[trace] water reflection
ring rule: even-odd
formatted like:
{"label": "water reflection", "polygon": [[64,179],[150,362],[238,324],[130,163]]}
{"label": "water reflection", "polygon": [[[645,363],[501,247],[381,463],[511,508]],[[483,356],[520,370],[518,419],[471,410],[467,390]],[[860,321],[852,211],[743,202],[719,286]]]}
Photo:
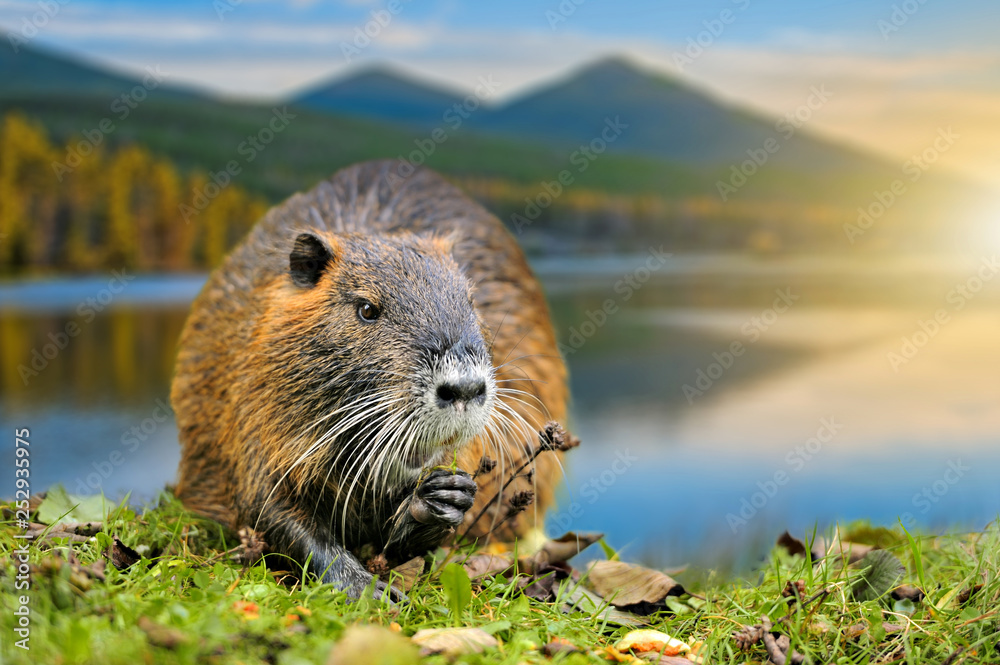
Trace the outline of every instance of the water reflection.
{"label": "water reflection", "polygon": [[[574,401],[572,426],[585,442],[568,460],[568,481],[549,528],[602,530],[633,556],[672,565],[768,540],[785,527],[801,530],[832,520],[866,518],[890,524],[903,514],[919,526],[981,525],[995,517],[1000,501],[995,475],[1000,468],[1000,380],[998,281],[983,286],[959,309],[947,296],[976,270],[976,262],[914,261],[879,262],[730,260],[678,257],[628,297],[614,285],[638,265],[637,260],[559,262],[540,265],[571,372]],[[101,490],[114,497],[129,491],[147,498],[173,479],[178,455],[176,428],[165,412],[176,341],[200,278],[138,278],[101,313],[89,319],[77,305],[102,286],[100,279],[0,288],[0,375],[2,428],[32,427],[34,489],[59,481],[75,492]],[[920,348],[902,364],[889,361],[915,335]],[[925,341],[919,337],[942,308],[949,316]],[[782,289],[796,297],[779,313],[774,305]]]}

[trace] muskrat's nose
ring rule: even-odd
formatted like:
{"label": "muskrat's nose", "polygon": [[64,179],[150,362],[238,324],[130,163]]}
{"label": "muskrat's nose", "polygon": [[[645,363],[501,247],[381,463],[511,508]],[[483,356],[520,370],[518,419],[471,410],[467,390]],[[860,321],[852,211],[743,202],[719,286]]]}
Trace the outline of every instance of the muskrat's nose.
{"label": "muskrat's nose", "polygon": [[461,410],[467,404],[473,402],[480,402],[484,399],[487,389],[485,377],[465,375],[456,380],[442,382],[436,389],[438,404],[442,409],[453,405]]}

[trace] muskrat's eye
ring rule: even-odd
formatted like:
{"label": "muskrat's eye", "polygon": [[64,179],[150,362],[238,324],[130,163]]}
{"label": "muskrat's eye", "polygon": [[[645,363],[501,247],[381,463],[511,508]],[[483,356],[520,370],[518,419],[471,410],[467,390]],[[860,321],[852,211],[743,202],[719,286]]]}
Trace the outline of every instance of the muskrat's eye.
{"label": "muskrat's eye", "polygon": [[362,302],[358,308],[358,315],[364,322],[374,322],[379,317],[380,313],[379,308],[368,302]]}

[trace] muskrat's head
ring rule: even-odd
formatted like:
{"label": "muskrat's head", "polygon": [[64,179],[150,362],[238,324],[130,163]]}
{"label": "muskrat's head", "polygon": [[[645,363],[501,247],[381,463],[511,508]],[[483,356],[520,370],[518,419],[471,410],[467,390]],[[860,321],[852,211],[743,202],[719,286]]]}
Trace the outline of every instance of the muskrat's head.
{"label": "muskrat's head", "polygon": [[279,305],[268,310],[268,352],[282,381],[288,413],[294,416],[294,437],[281,457],[303,467],[308,477],[320,473],[335,484],[360,479],[365,486],[390,486],[417,475],[425,466],[451,462],[455,450],[486,429],[492,414],[497,391],[486,331],[474,305],[471,285],[452,256],[450,241],[406,233],[377,235],[299,233],[289,256],[287,274],[281,278]]}

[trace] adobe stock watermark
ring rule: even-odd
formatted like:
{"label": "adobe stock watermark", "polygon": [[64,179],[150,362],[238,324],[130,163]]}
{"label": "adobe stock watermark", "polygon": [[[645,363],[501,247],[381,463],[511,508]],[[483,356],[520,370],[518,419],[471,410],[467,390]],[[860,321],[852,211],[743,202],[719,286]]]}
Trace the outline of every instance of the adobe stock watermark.
{"label": "adobe stock watermark", "polygon": [[48,342],[38,347],[32,348],[30,361],[27,365],[19,364],[17,368],[24,386],[28,386],[31,379],[38,376],[69,344],[72,339],[79,335],[85,326],[93,321],[128,285],[136,276],[129,275],[126,269],[112,271],[112,277],[108,280],[107,285],[91,297],[87,298],[76,307],[75,314],[83,320],[82,324],[74,320],[67,322],[62,330],[47,334]]}
{"label": "adobe stock watermark", "polygon": [[926,4],[927,0],[903,0],[903,2],[892,5],[892,11],[887,19],[880,19],[876,22],[876,26],[885,41],[889,40],[891,34],[899,31],[902,27],[906,25],[912,16],[916,14],[923,5]]}
{"label": "adobe stock watermark", "polygon": [[405,158],[401,153],[397,158],[398,162],[396,168],[387,174],[386,179],[393,184],[400,180],[406,180],[437,151],[438,147],[448,140],[451,132],[457,131],[467,119],[483,105],[485,101],[494,96],[503,83],[494,80],[492,75],[479,77],[473,92],[442,112],[442,126],[435,127],[426,137],[413,140],[415,147]]}
{"label": "adobe stock watermark", "polygon": [[554,10],[550,9],[545,11],[544,15],[548,23],[550,28],[553,32],[557,30],[559,24],[566,22],[576,11],[578,7],[584,4],[587,0],[561,0]]}
{"label": "adobe stock watermark", "polygon": [[[908,184],[901,178],[896,178],[887,189],[873,192],[873,201],[866,206],[857,208],[858,216],[855,223],[845,223],[843,227],[848,240],[853,244],[871,228],[908,190]],[[938,159],[941,155],[949,150],[960,137],[950,126],[946,128],[939,128],[933,143],[918,154],[913,155],[903,163],[901,169],[903,174],[912,183],[917,182]]]}
{"label": "adobe stock watermark", "polygon": [[716,187],[721,200],[725,202],[748,182],[772,157],[780,151],[783,145],[795,135],[797,131],[811,120],[815,112],[819,111],[834,95],[823,83],[818,86],[812,86],[803,103],[788,112],[775,123],[775,130],[781,138],[772,136],[765,139],[760,147],[746,149],[748,158],[738,164],[731,165],[728,181],[717,180]]}
{"label": "adobe stock watermark", "polygon": [[685,66],[692,64],[724,33],[727,27],[735,22],[740,12],[744,11],[751,5],[750,0],[730,0],[736,7],[738,11],[728,8],[722,9],[715,18],[705,20],[701,23],[705,28],[693,36],[689,36],[683,51],[674,51],[672,55],[673,62],[679,71],[683,71]]}
{"label": "adobe stock watermark", "polygon": [[564,169],[559,172],[554,180],[541,182],[539,192],[534,196],[525,197],[525,207],[521,213],[513,213],[510,218],[511,225],[519,236],[523,231],[524,227],[529,226],[570,186],[575,182],[576,175],[585,172],[594,161],[607,150],[608,146],[613,143],[629,128],[629,124],[621,120],[617,114],[614,119],[606,117],[600,134],[584,145],[580,146],[568,156],[570,164],[576,167],[575,173],[569,169]]}
{"label": "adobe stock watermark", "polygon": [[19,53],[22,46],[27,45],[29,41],[35,38],[60,12],[65,5],[69,4],[70,0],[37,0],[35,4],[39,10],[22,17],[20,27],[15,31],[8,32],[8,40],[15,54]]}
{"label": "adobe stock watermark", "polygon": [[[960,458],[947,461],[947,468],[941,477],[927,486],[922,487],[920,492],[915,493],[911,499],[911,504],[920,514],[925,515],[949,492],[951,488],[959,483],[972,468],[964,465]],[[916,526],[916,515],[912,512],[906,512],[901,515],[899,519],[908,530]]]}
{"label": "adobe stock watermark", "polygon": [[823,417],[815,434],[788,452],[784,458],[785,468],[777,469],[771,477],[756,483],[758,490],[741,499],[737,510],[726,514],[725,519],[733,534],[737,534],[740,528],[744,527],[779,493],[780,489],[788,484],[794,475],[802,471],[811,460],[822,452],[824,446],[835,438],[845,424],[836,421],[836,416]]}
{"label": "adobe stock watermark", "polygon": [[150,415],[137,424],[122,432],[119,449],[113,450],[104,460],[90,463],[94,470],[85,476],[81,476],[76,479],[76,493],[80,495],[92,494],[102,489],[104,482],[133,454],[165,423],[169,421],[174,417],[174,413],[169,404],[162,399],[158,398],[154,402],[155,406]]}
{"label": "adobe stock watermark", "polygon": [[236,146],[236,151],[243,159],[242,163],[235,159],[229,160],[223,169],[209,173],[209,180],[202,187],[193,189],[190,204],[180,203],[179,211],[184,220],[188,224],[230,185],[235,177],[242,173],[243,165],[253,162],[262,151],[275,140],[276,136],[285,130],[297,116],[289,112],[286,107],[272,109],[272,116],[266,125],[253,134],[248,136]]}
{"label": "adobe stock watermark", "polygon": [[952,321],[951,313],[962,311],[1000,271],[1000,262],[995,255],[989,258],[982,258],[976,272],[964,281],[957,284],[946,294],[946,302],[951,305],[951,311],[946,308],[938,308],[929,319],[919,319],[917,323],[918,330],[901,338],[901,344],[898,351],[887,352],[887,360],[894,372],[898,373],[900,367],[908,363],[940,333],[944,326]]}
{"label": "adobe stock watermark", "polygon": [[216,12],[217,17],[219,21],[224,21],[227,14],[233,12],[238,7],[242,5],[244,0],[214,0],[212,5]]}
{"label": "adobe stock watermark", "polygon": [[[15,462],[12,467],[15,471],[13,507],[20,532],[12,535],[18,547],[12,548],[11,559],[15,566],[15,576],[14,589],[26,594],[31,591],[32,582],[29,561],[29,547],[32,541],[32,535],[28,532],[30,512],[31,493],[30,472],[31,443],[30,439],[31,433],[29,428],[16,428],[13,433],[14,437]],[[15,618],[13,631],[19,639],[14,640],[14,645],[26,651],[30,650],[31,616],[30,595],[11,596],[15,608],[13,612]]]}
{"label": "adobe stock watermark", "polygon": [[[557,342],[557,348],[564,357],[574,354],[608,322],[609,318],[620,310],[618,299],[610,298],[603,301],[601,309],[585,311],[586,319],[569,328],[567,343]],[[619,294],[621,302],[626,302],[651,279],[652,275],[663,267],[672,254],[663,251],[662,244],[658,249],[650,247],[648,251],[649,255],[642,264],[616,282],[614,286],[615,293]]]}
{"label": "adobe stock watermark", "polygon": [[594,504],[629,471],[640,458],[631,454],[630,449],[617,450],[614,461],[605,469],[598,474],[590,477],[581,484],[577,493],[580,500],[573,500],[564,508],[558,512],[550,513],[546,520],[546,525],[554,525],[561,531],[567,531],[574,521],[586,513],[586,507]]}
{"label": "adobe stock watermark", "polygon": [[146,100],[150,91],[156,89],[170,75],[160,71],[160,65],[146,67],[146,73],[141,82],[112,101],[109,108],[114,117],[104,117],[95,127],[81,131],[83,138],[74,144],[67,146],[65,159],[61,162],[53,161],[51,166],[58,180],[62,182],[63,176],[73,171],[102,144],[106,137],[117,129],[114,118],[121,122],[126,120],[139,104]]}
{"label": "adobe stock watermark", "polygon": [[685,383],[681,388],[690,406],[697,398],[703,396],[736,362],[746,351],[749,345],[756,343],[769,328],[776,323],[780,315],[788,311],[802,296],[793,294],[790,287],[774,291],[777,296],[770,307],[763,310],[759,315],[753,316],[741,326],[740,331],[747,342],[739,339],[732,341],[725,351],[713,353],[714,362],[703,368],[696,369],[694,384]]}

